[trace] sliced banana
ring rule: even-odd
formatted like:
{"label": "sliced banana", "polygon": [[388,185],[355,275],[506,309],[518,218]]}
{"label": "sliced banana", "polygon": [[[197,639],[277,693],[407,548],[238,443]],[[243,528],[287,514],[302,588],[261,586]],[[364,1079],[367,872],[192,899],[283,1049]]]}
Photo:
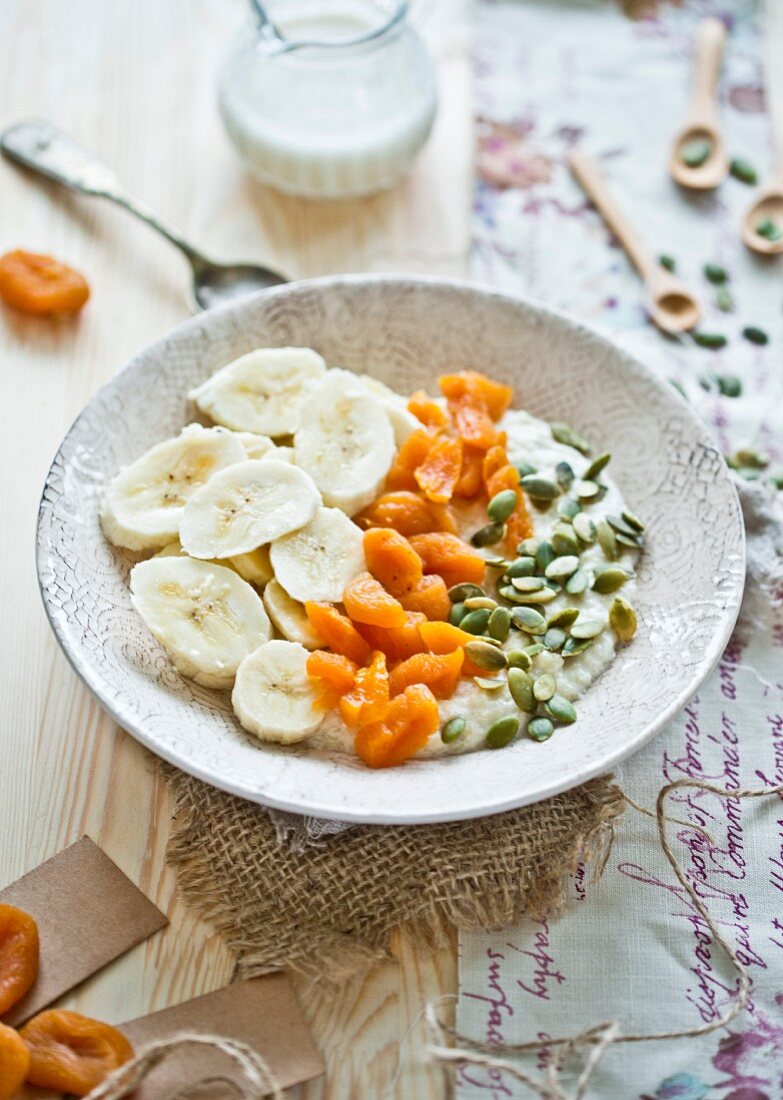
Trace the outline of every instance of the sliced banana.
{"label": "sliced banana", "polygon": [[284,446],[276,446],[273,450],[262,456],[262,460],[271,460],[287,462],[291,464],[295,464],[294,447],[286,445]]}
{"label": "sliced banana", "polygon": [[308,523],[320,504],[320,495],[312,479],[301,469],[284,462],[268,460],[247,460],[230,467],[216,475],[191,498],[182,515],[179,532],[180,542],[187,553],[196,558],[228,558],[247,553]]}
{"label": "sliced banana", "polygon": [[130,579],[132,603],[154,636],[166,648],[179,672],[206,687],[224,689],[232,685],[237,669],[244,658],[271,637],[271,625],[259,594],[232,570],[220,565],[172,555],[156,557],[140,563],[132,569]]}
{"label": "sliced banana", "polygon": [[317,704],[318,693],[316,683],[307,673],[306,666],[308,651],[301,645],[290,641],[272,640],[262,645],[243,660],[238,670],[232,696],[234,710],[243,727],[263,740],[288,744],[303,740],[319,728],[325,713]]}
{"label": "sliced banana", "polygon": [[341,602],[346,585],[359,573],[366,569],[363,547],[363,532],[338,508],[319,508],[311,521],[297,531],[279,538],[272,543],[270,554],[273,569],[277,579],[289,595],[300,602],[309,600]]}
{"label": "sliced banana", "polygon": [[276,450],[276,446],[272,439],[265,435],[260,435],[250,432],[234,432],[235,436],[243,446],[247,459],[260,459]]}
{"label": "sliced banana", "polygon": [[240,357],[217,372],[188,395],[198,407],[218,423],[233,429],[275,437],[295,432],[299,424],[304,382],[323,376],[327,366],[319,354],[308,348],[286,347],[258,349]]}
{"label": "sliced banana", "polygon": [[294,436],[295,459],[298,465],[309,473],[322,493],[326,504],[338,507],[350,516],[370,503],[381,489],[395,454],[394,434],[388,414],[379,400],[369,393],[358,376],[346,371],[332,369],[318,385],[309,388],[301,412],[301,426]]}
{"label": "sliced banana", "polygon": [[264,587],[274,576],[268,546],[262,546],[255,550],[225,559],[225,563],[235,570],[244,580],[260,588]]}
{"label": "sliced banana", "polygon": [[245,451],[236,436],[222,428],[205,428],[197,424],[190,424],[177,436],[154,446],[129,466],[120,471],[109,485],[101,506],[100,519],[104,534],[115,545],[134,550],[153,550],[161,548],[176,540],[180,521],[186,503],[207,481],[215,472],[245,459]]}
{"label": "sliced banana", "polygon": [[303,605],[288,594],[277,579],[271,579],[264,589],[263,598],[265,608],[273,625],[285,639],[298,643],[310,650],[317,649],[323,645],[323,641],[311,627]]}
{"label": "sliced banana", "polygon": [[420,422],[408,409],[407,399],[402,395],[395,392],[379,380],[367,375],[359,376],[368,390],[381,402],[387,413],[391,422],[397,447],[401,446],[413,432],[422,426]]}

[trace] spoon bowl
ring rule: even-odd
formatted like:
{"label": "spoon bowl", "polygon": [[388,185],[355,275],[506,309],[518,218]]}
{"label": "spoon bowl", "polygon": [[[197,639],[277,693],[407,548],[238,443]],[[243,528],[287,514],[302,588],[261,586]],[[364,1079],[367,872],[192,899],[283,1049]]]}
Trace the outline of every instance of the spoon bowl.
{"label": "spoon bowl", "polygon": [[287,281],[283,276],[264,266],[245,263],[235,263],[229,264],[219,263],[199,257],[191,260],[193,272],[193,282],[190,293],[193,306],[199,309],[209,309],[234,301],[239,298],[283,283]]}
{"label": "spoon bowl", "polygon": [[[775,255],[783,252],[783,180],[771,185],[760,192],[744,216],[742,226],[742,238],[747,247],[760,254],[767,255]],[[758,231],[758,227],[766,221],[772,222],[780,233],[780,239],[771,239]]]}
{"label": "spoon bowl", "polygon": [[677,335],[694,328],[699,321],[700,309],[696,299],[684,286],[675,281],[671,282],[667,281],[665,286],[656,286],[648,281],[649,305],[650,315],[657,327],[668,334]]}
{"label": "spoon bowl", "polygon": [[[695,190],[711,190],[717,188],[726,177],[729,170],[729,159],[721,136],[716,127],[703,123],[685,126],[676,137],[672,147],[670,163],[670,173],[675,182],[682,187]],[[710,146],[710,151],[704,162],[696,166],[688,165],[682,158],[683,152],[688,146],[702,142]]]}

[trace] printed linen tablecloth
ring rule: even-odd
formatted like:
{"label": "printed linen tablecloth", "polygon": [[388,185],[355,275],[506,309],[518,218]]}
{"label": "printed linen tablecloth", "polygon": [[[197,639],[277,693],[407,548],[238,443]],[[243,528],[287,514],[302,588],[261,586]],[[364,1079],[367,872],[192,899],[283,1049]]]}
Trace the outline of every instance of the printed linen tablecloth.
{"label": "printed linen tablecloth", "polygon": [[[765,104],[759,12],[754,4],[738,0],[661,9],[656,18],[632,23],[613,4],[594,0],[484,0],[476,5],[474,46],[478,129],[473,278],[536,296],[572,311],[603,328],[658,373],[677,383],[712,427],[725,453],[752,446],[770,457],[770,472],[783,466],[783,260],[756,260],[740,244],[737,225],[753,190],[731,178],[716,193],[686,197],[666,177],[667,150],[688,98],[692,39],[699,17],[722,15],[730,30],[721,84],[721,108],[730,155],[752,160],[762,177],[772,170],[771,124]],[[736,977],[663,857],[654,822],[628,810],[601,881],[593,885],[581,868],[572,880],[572,900],[563,915],[494,934],[462,934],[457,1028],[471,1037],[496,1045],[574,1033],[615,1018],[626,1033],[690,1028],[719,1018],[731,1002]],[[611,1046],[592,1079],[587,1096],[627,1100],[781,1100],[783,1096],[783,800],[740,802],[686,789],[669,800],[669,813],[708,829],[714,843],[692,830],[670,825],[686,876],[732,943],[753,980],[749,1009],[727,1029],[698,1039]],[[697,777],[731,789],[783,783],[783,508],[765,472],[743,492],[748,532],[749,580],[739,625],[717,671],[662,735],[621,769],[618,779],[630,797],[650,808],[665,781]],[[728,345],[718,352],[661,336],[645,319],[638,279],[567,172],[566,153],[576,143],[600,158],[614,192],[657,252],[675,257],[678,271],[706,305],[702,329],[727,335]],[[531,1091],[506,1073],[467,1065],[458,1075],[459,1100],[531,1096]],[[727,268],[734,311],[721,313],[702,266],[710,260]],[[762,347],[741,336],[748,324],[764,329],[770,341]],[[547,1056],[543,1048],[523,1065],[541,1071]]]}

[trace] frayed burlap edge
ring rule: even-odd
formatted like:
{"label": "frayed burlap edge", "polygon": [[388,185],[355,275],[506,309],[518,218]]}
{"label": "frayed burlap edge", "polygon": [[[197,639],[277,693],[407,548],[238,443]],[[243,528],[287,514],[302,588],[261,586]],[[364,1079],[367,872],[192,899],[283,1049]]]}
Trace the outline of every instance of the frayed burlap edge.
{"label": "frayed burlap edge", "polygon": [[567,874],[581,862],[589,863],[596,874],[602,870],[611,846],[615,821],[625,807],[624,797],[610,775],[549,800],[493,817],[458,823],[399,827],[358,826],[306,846],[287,847],[266,810],[215,789],[167,765],[161,765],[175,804],[166,858],[175,866],[183,899],[225,936],[242,976],[251,977],[283,967],[338,982],[391,957],[390,938],[399,929],[420,949],[433,950],[448,943],[455,930],[503,928],[515,924],[523,914],[538,916],[555,911],[563,904]]}

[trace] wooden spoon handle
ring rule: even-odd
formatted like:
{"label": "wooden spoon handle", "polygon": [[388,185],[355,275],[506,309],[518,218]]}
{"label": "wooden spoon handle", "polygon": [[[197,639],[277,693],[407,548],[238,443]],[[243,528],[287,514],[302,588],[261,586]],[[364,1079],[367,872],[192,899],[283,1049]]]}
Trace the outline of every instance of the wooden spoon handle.
{"label": "wooden spoon handle", "polygon": [[570,155],[570,166],[574,176],[600,213],[605,223],[618,239],[640,275],[646,280],[652,274],[656,265],[652,256],[635,229],[627,219],[610,192],[595,160],[579,150],[573,150]]}
{"label": "wooden spoon handle", "polygon": [[694,47],[694,69],[691,114],[698,119],[715,113],[716,89],[726,37],[726,30],[722,21],[715,18],[708,18],[701,21],[697,30]]}

